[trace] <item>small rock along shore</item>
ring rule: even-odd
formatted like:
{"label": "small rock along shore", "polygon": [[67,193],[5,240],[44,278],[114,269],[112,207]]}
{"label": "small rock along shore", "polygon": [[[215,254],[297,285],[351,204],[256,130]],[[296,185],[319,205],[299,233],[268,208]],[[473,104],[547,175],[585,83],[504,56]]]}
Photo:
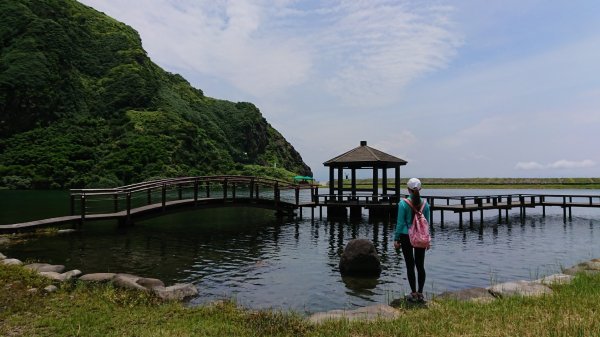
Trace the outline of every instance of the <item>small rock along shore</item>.
{"label": "small rock along shore", "polygon": [[[532,281],[521,280],[495,284],[486,288],[471,288],[441,293],[425,304],[411,304],[402,299],[393,300],[390,304],[378,304],[351,310],[334,310],[316,313],[308,317],[309,321],[317,324],[327,320],[333,320],[337,319],[354,320],[395,319],[403,312],[396,307],[426,306],[434,305],[437,300],[449,299],[485,303],[512,296],[533,297],[547,295],[554,291],[548,285],[570,283],[577,273],[595,274],[600,273],[600,257],[576,265],[566,269],[561,273],[551,275]],[[23,264],[20,260],[7,257],[0,252],[0,264],[9,265],[20,265],[56,282],[63,282],[74,281],[102,283],[111,282],[117,287],[153,293],[158,297],[164,300],[174,300],[179,301],[198,295],[198,289],[192,283],[182,283],[166,286],[161,280],[154,278],[148,278],[122,273],[98,273],[84,274],[77,269],[65,271],[65,266],[40,263]],[[49,293],[57,290],[57,286],[51,285],[42,290]],[[32,289],[30,291],[35,292],[39,289]]]}

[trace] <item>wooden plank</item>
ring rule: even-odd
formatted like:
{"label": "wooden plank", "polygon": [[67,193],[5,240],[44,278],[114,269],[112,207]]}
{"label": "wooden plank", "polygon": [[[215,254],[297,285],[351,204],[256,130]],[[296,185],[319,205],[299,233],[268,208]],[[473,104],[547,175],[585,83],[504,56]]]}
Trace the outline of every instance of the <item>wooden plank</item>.
{"label": "wooden plank", "polygon": [[62,224],[75,221],[77,221],[82,217],[79,215],[73,215],[71,216],[66,216],[37,220],[21,223],[17,223],[5,225],[0,225],[0,231],[7,231],[40,227]]}

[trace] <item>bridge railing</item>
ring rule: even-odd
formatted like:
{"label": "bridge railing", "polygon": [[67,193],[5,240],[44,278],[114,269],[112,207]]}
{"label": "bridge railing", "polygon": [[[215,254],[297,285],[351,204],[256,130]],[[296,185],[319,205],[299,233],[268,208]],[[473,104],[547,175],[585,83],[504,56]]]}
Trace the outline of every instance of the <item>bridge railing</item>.
{"label": "bridge railing", "polygon": [[302,197],[306,198],[306,192],[310,189],[310,196],[318,190],[318,186],[307,184],[296,184],[281,180],[248,176],[223,175],[219,176],[209,176],[170,178],[138,183],[114,188],[86,189],[70,189],[71,215],[80,214],[83,219],[86,215],[125,212],[129,213],[131,209],[160,203],[164,207],[169,202],[179,200],[194,200],[194,202],[205,199],[222,199],[226,201],[233,201],[237,198],[244,198],[262,200],[271,200],[277,202],[284,202],[298,206]]}

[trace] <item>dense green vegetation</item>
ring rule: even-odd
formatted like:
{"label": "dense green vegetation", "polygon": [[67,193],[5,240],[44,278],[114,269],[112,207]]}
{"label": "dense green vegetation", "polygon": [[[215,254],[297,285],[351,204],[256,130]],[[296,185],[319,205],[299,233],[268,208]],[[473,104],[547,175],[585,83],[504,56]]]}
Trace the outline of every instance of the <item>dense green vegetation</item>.
{"label": "dense green vegetation", "polygon": [[42,289],[51,282],[21,267],[0,265],[0,330],[1,336],[229,336],[450,336],[600,336],[600,316],[597,311],[600,300],[600,275],[578,275],[572,284],[553,286],[554,294],[537,298],[527,298],[517,297],[497,300],[491,303],[467,303],[452,301],[437,301],[425,309],[404,309],[399,319],[388,321],[362,322],[334,321],[314,326],[298,314],[266,311],[251,311],[238,308],[233,303],[223,303],[200,307],[187,307],[179,303],[163,303],[149,294],[115,288],[111,285],[90,285],[79,282],[62,284],[57,292],[45,295]]}
{"label": "dense green vegetation", "polygon": [[206,97],[201,90],[194,88],[181,76],[164,71],[148,58],[136,30],[73,0],[12,0],[0,2],[0,148],[0,186],[23,188],[54,188],[104,186],[116,186],[158,177],[260,172],[266,175],[282,178],[296,174],[311,175],[310,169],[295,150],[264,118],[252,103],[237,103]]}

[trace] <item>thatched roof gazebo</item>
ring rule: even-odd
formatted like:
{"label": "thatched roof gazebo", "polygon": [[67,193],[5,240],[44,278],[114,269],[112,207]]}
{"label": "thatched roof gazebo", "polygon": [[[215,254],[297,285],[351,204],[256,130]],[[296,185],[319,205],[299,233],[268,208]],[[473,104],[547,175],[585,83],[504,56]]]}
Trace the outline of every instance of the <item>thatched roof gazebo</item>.
{"label": "thatched roof gazebo", "polygon": [[[400,195],[400,167],[407,164],[407,161],[383,152],[367,145],[367,141],[361,141],[360,146],[329,160],[323,163],[329,167],[329,183],[330,195],[337,195],[341,197],[344,195],[344,191],[349,191],[352,196],[356,195],[358,191],[371,191],[374,198],[378,197],[380,184],[379,177],[379,172],[381,169],[381,186],[383,195],[389,196],[388,192],[393,190],[393,195],[397,201]],[[356,184],[356,169],[371,169],[373,182],[372,188],[367,190],[363,189],[357,189]],[[344,189],[343,184],[343,169],[351,169],[351,187]],[[393,168],[394,170],[395,184],[394,188],[388,188],[387,179],[387,170]],[[335,172],[337,169],[337,186],[335,186]]]}

